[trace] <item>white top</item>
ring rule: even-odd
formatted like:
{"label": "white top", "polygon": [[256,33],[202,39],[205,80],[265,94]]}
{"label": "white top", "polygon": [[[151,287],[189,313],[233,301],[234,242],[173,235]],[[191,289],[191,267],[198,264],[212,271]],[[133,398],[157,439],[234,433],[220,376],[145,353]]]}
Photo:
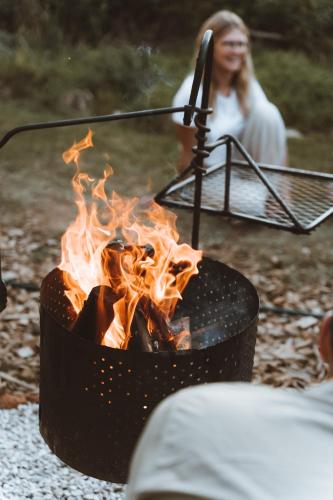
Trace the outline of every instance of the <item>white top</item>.
{"label": "white top", "polygon": [[[225,134],[231,134],[239,139],[244,129],[246,120],[240,108],[235,89],[232,89],[230,95],[226,96],[219,92],[216,95],[216,100],[213,106],[214,111],[207,119],[207,125],[211,130],[207,135],[208,142],[214,142],[220,137]],[[194,75],[190,74],[185,79],[174,97],[172,105],[176,107],[188,104]],[[252,107],[255,104],[268,101],[258,81],[253,78],[250,83],[248,100]],[[214,164],[225,161],[225,147],[219,147],[211,153],[210,157],[205,161],[206,167]],[[184,113],[173,113],[172,120],[179,125],[183,125],[183,119]],[[197,107],[201,105],[202,91],[202,87],[200,86],[196,103]],[[193,121],[191,127],[195,126]]]}
{"label": "white top", "polygon": [[241,383],[218,383],[199,386],[183,390],[165,400],[154,412],[140,440],[133,459],[127,493],[127,500],[161,499],[186,500],[305,500],[333,500],[333,381],[328,381],[301,393],[292,389],[274,389],[270,387]]}

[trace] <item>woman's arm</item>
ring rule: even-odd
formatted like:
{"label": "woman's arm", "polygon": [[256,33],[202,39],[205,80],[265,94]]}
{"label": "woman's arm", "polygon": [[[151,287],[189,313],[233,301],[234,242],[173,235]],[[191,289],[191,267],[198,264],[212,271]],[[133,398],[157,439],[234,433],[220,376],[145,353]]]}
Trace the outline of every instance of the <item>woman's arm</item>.
{"label": "woman's arm", "polygon": [[176,133],[181,146],[180,156],[177,163],[177,168],[180,173],[187,167],[188,167],[194,155],[192,151],[192,147],[196,144],[195,134],[197,129],[188,127],[177,124],[175,124],[176,129]]}

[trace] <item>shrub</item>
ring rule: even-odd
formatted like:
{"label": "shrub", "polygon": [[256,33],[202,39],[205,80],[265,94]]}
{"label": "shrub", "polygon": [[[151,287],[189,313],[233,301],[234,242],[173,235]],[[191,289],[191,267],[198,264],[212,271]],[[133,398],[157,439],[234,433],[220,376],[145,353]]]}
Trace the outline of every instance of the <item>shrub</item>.
{"label": "shrub", "polygon": [[61,102],[61,96],[74,89],[81,89],[89,91],[95,98],[98,109],[103,103],[97,101],[105,98],[107,105],[113,106],[104,112],[112,112],[112,109],[133,109],[133,104],[136,100],[145,95],[160,77],[158,67],[148,51],[135,48],[126,44],[118,46],[102,45],[97,48],[92,48],[82,45],[71,47],[64,47],[60,50],[54,51],[32,48],[23,37],[19,37],[14,47],[2,43],[0,38],[0,86],[3,95],[9,95],[14,98],[25,98],[34,99],[38,103],[58,110]]}
{"label": "shrub", "polygon": [[295,51],[261,51],[254,56],[257,76],[267,95],[280,109],[288,126],[296,127],[303,131],[314,130],[323,131],[333,128],[333,115],[332,111],[333,91],[333,75],[331,69],[323,65],[314,62],[303,54]]}
{"label": "shrub", "polygon": [[[43,107],[59,115],[83,113],[107,114],[117,110],[126,111],[169,106],[173,96],[183,78],[190,68],[191,58],[190,48],[177,45],[158,51],[144,45],[137,47],[126,44],[111,45],[105,43],[93,48],[86,45],[64,46],[56,50],[48,50],[31,46],[23,36],[14,38],[0,33],[0,94],[3,98],[24,99],[29,100],[28,106]],[[280,108],[288,126],[296,127],[304,131],[333,129],[333,115],[330,110],[333,97],[333,74],[327,64],[315,62],[301,52],[263,49],[259,47],[254,50],[255,65],[258,78],[269,98]],[[87,108],[72,108],[67,95],[79,95],[87,96]],[[156,131],[165,131],[169,126],[170,120],[165,116],[153,121]]]}

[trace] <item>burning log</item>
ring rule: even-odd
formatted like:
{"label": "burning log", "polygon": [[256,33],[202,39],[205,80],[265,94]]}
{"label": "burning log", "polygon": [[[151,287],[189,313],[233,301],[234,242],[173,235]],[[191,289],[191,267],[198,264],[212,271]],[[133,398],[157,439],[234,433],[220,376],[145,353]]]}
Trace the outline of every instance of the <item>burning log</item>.
{"label": "burning log", "polygon": [[[148,203],[140,203],[137,198],[125,199],[114,192],[109,196],[105,189],[107,183],[112,173],[112,167],[106,167],[102,178],[95,180],[79,169],[80,152],[93,146],[92,133],[90,129],[86,136],[63,153],[64,163],[74,163],[76,167],[72,183],[78,210],[76,218],[69,226],[61,240],[62,252],[60,267],[74,277],[66,294],[76,311],[81,310],[88,293],[97,285],[108,285],[120,298],[114,305],[114,318],[104,337],[103,344],[122,349],[127,349],[131,336],[131,326],[139,298],[147,296],[153,305],[149,306],[150,316],[142,309],[145,326],[139,313],[137,316],[138,330],[143,338],[142,345],[149,347],[146,342],[148,333],[156,336],[160,350],[176,350],[175,342],[169,322],[177,302],[191,277],[198,272],[197,264],[202,259],[202,252],[191,248],[188,244],[178,244],[179,236],[175,226],[175,216],[152,201]],[[131,237],[129,245],[120,240],[110,241],[110,236],[115,234]],[[150,243],[142,247],[142,242]]]}
{"label": "burning log", "polygon": [[186,316],[179,319],[171,322],[170,326],[174,336],[176,348],[178,350],[187,350],[192,348],[192,342],[190,330],[190,318]]}
{"label": "burning log", "polygon": [[150,302],[149,306],[150,318],[154,323],[154,328],[151,334],[149,332],[145,315],[142,311],[142,302],[146,302],[146,308],[148,301],[141,300],[141,304],[139,303],[134,314],[132,326],[133,335],[128,345],[128,350],[138,350],[147,352],[170,351],[174,351],[191,349],[190,317],[183,317],[169,323],[157,308]]}
{"label": "burning log", "polygon": [[137,307],[142,311],[145,318],[149,318],[151,323],[152,328],[152,335],[156,337],[156,340],[158,344],[158,351],[175,351],[176,349],[173,333],[167,320],[164,316],[158,309],[154,303],[147,297],[142,297],[139,302]]}
{"label": "burning log", "polygon": [[[139,347],[141,350],[150,352],[157,351],[175,351],[179,349],[189,349],[191,344],[191,339],[189,331],[189,320],[184,325],[185,317],[182,323],[176,322],[173,327],[149,297],[145,296],[140,299],[136,307],[133,319],[132,328],[132,337],[128,345],[128,349],[135,349]],[[122,259],[125,253],[133,254],[144,251],[140,261],[141,262],[154,256],[154,249],[151,245],[139,246],[134,246],[126,244],[121,240],[114,240],[109,243],[102,252],[102,259],[103,267],[107,267],[109,275],[111,288],[123,295],[127,293],[123,285],[121,274]],[[182,271],[186,267],[186,263],[181,263],[172,266],[170,270],[175,276]],[[139,268],[137,274],[139,277],[143,277],[145,272],[144,268]],[[175,335],[178,338],[176,343]]]}
{"label": "burning log", "polygon": [[113,306],[120,298],[119,294],[114,292],[111,287],[105,286],[97,286],[92,289],[80,313],[79,314],[72,331],[80,336],[93,341],[101,345],[104,336],[114,318],[114,311]]}
{"label": "burning log", "polygon": [[[126,254],[133,255],[137,252],[143,253],[140,259],[140,263],[154,256],[154,250],[151,245],[139,246],[128,245],[121,240],[112,240],[104,249],[102,253],[102,266],[108,270],[109,286],[98,286],[93,288],[83,306],[72,329],[73,332],[100,345],[115,316],[113,305],[122,298],[126,300],[127,291],[126,284],[122,278],[122,268],[124,264],[122,260]],[[128,350],[138,350],[148,352],[173,351],[191,348],[191,338],[189,330],[189,318],[183,318],[171,324],[149,297],[143,296],[139,301],[134,312],[131,331],[132,335],[127,346]],[[172,266],[172,271],[175,276],[183,270],[183,265]],[[137,271],[138,277],[144,277],[145,269],[141,266]]]}
{"label": "burning log", "polygon": [[150,301],[150,316],[153,322],[156,326],[156,333],[158,337],[159,350],[175,351],[177,350],[173,333],[169,323],[162,313],[158,310],[156,306]]}
{"label": "burning log", "polygon": [[149,333],[146,320],[142,312],[139,308],[136,308],[133,319],[132,326],[132,336],[129,342],[128,346],[128,350],[137,350],[147,352],[158,352],[158,341],[154,336]]}

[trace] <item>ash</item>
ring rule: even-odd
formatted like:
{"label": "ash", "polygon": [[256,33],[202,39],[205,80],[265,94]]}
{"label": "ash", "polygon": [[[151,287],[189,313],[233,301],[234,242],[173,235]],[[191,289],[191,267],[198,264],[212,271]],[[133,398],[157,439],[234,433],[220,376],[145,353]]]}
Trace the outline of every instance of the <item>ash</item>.
{"label": "ash", "polygon": [[124,500],[125,489],[124,485],[109,483],[85,476],[62,463],[57,457],[50,452],[39,433],[38,418],[38,404],[29,404],[20,406],[16,409],[6,410],[0,410],[0,500],[44,499],[57,500],[61,499],[100,500]]}

